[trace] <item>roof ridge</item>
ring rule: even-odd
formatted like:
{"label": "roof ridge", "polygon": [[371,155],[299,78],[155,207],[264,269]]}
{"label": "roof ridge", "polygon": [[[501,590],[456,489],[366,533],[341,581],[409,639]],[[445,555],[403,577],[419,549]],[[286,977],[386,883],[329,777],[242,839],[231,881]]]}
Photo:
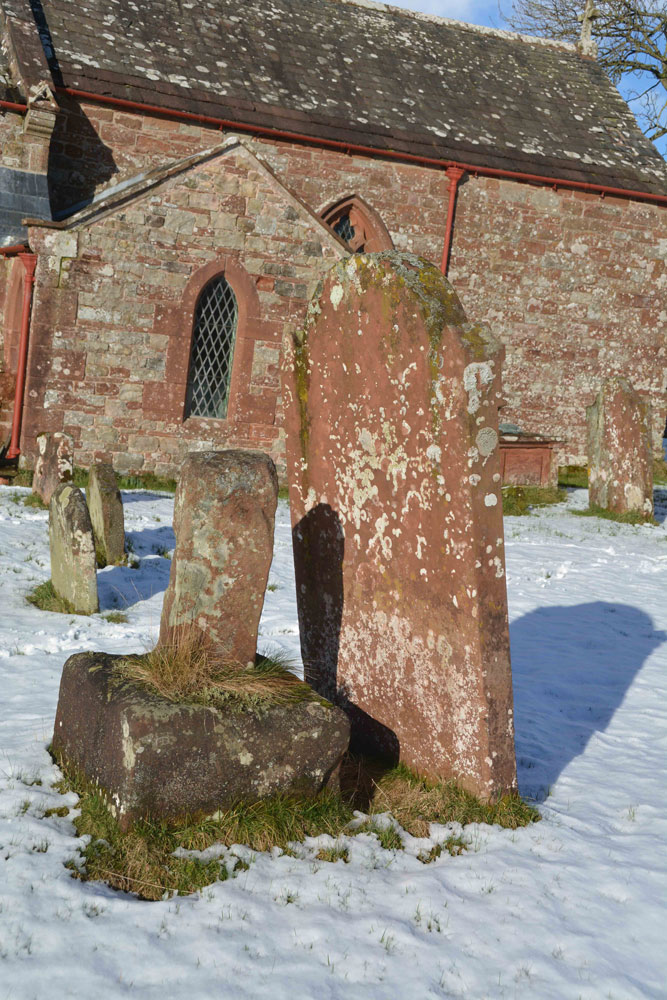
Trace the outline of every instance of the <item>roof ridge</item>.
{"label": "roof ridge", "polygon": [[329,0],[329,1],[370,10],[380,13],[384,12],[407,17],[419,21],[424,21],[437,24],[445,24],[473,31],[479,33],[537,45],[556,48],[570,52],[578,52],[577,45],[571,42],[526,34],[472,23],[460,20],[412,10],[385,3],[380,0]]}

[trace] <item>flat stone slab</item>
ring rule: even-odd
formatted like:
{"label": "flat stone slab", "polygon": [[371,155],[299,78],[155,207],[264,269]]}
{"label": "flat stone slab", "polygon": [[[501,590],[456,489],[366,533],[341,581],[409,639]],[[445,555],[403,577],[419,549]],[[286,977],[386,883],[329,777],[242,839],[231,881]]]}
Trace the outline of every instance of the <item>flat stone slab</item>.
{"label": "flat stone slab", "polygon": [[114,663],[123,658],[97,652],[73,654],[63,668],[53,742],[54,754],[103,790],[122,829],[147,816],[174,821],[185,816],[206,815],[240,801],[256,801],[281,791],[315,795],[332,779],[349,742],[349,723],[345,713],[313,693],[307,700],[269,707],[259,715],[249,711],[225,711],[202,705],[172,703],[132,682],[118,683],[113,676]]}

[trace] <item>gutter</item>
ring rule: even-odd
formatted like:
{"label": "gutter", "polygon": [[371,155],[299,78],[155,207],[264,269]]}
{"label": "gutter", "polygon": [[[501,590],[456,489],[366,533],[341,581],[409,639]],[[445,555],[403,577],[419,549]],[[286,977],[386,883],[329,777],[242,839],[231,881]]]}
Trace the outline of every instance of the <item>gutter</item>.
{"label": "gutter", "polygon": [[17,244],[6,247],[0,247],[0,256],[14,256],[22,252],[28,252],[28,246],[24,244]]}
{"label": "gutter", "polygon": [[7,452],[6,457],[10,461],[17,458],[20,453],[19,445],[26,378],[29,330],[35,270],[37,261],[37,255],[19,251],[18,255],[25,269],[19,348],[19,353],[10,445]]}
{"label": "gutter", "polygon": [[536,174],[487,167],[351,143],[314,137],[303,134],[183,111],[166,109],[158,106],[66,87],[55,87],[56,91],[78,99],[114,106],[125,110],[142,112],[174,119],[216,126],[220,129],[243,131],[262,137],[291,141],[351,153],[356,153],[445,169],[449,167],[458,167],[471,174],[501,179],[519,180],[537,184],[596,193],[602,196],[609,194],[630,199],[647,201],[667,207],[667,194],[663,195],[604,185],[557,178]]}

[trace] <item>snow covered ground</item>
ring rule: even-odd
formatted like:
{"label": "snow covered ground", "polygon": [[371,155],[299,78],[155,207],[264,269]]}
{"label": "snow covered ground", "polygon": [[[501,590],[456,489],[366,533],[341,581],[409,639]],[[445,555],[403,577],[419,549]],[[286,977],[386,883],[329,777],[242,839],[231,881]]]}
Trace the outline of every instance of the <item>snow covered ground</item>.
{"label": "snow covered ground", "polygon": [[[586,506],[586,491],[575,491],[563,506],[505,520],[520,789],[540,802],[542,822],[515,832],[479,826],[465,828],[469,852],[424,865],[409,853],[384,851],[372,834],[350,841],[350,864],[315,861],[316,845],[304,848],[301,858],[255,854],[248,870],[195,896],[148,903],[98,884],[75,881],[63,865],[81,847],[70,818],[43,815],[64,800],[51,786],[59,776],[45,749],[51,738],[61,668],[67,656],[79,650],[140,651],[155,640],[170,562],[158,553],[173,546],[170,498],[142,492],[124,493],[126,524],[141,568],[109,568],[99,573],[102,614],[88,618],[42,613],[25,603],[25,594],[49,575],[46,514],[15,502],[20,490],[0,487],[0,1000],[139,997],[166,1000],[269,1000],[414,1000],[425,998],[663,998],[667,996],[667,783],[667,530],[663,527],[635,527],[573,516],[568,509]],[[274,560],[262,623],[261,650],[281,647],[298,661],[298,638],[287,506],[280,503]],[[113,609],[127,610],[128,624],[110,624],[102,615]],[[667,515],[667,492],[657,518]]]}

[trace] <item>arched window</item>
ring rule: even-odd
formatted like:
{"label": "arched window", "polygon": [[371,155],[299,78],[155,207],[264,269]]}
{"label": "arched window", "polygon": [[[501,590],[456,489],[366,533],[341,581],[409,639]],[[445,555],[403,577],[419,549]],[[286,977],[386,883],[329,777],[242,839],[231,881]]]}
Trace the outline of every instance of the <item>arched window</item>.
{"label": "arched window", "polygon": [[393,244],[388,232],[378,213],[357,196],[349,196],[329,207],[322,214],[323,219],[349,247],[352,252],[362,253],[393,249]]}
{"label": "arched window", "polygon": [[195,416],[213,418],[224,418],[227,414],[233,355],[238,322],[238,307],[236,297],[224,275],[218,275],[206,284],[198,299],[195,314],[186,398],[185,417]]}

